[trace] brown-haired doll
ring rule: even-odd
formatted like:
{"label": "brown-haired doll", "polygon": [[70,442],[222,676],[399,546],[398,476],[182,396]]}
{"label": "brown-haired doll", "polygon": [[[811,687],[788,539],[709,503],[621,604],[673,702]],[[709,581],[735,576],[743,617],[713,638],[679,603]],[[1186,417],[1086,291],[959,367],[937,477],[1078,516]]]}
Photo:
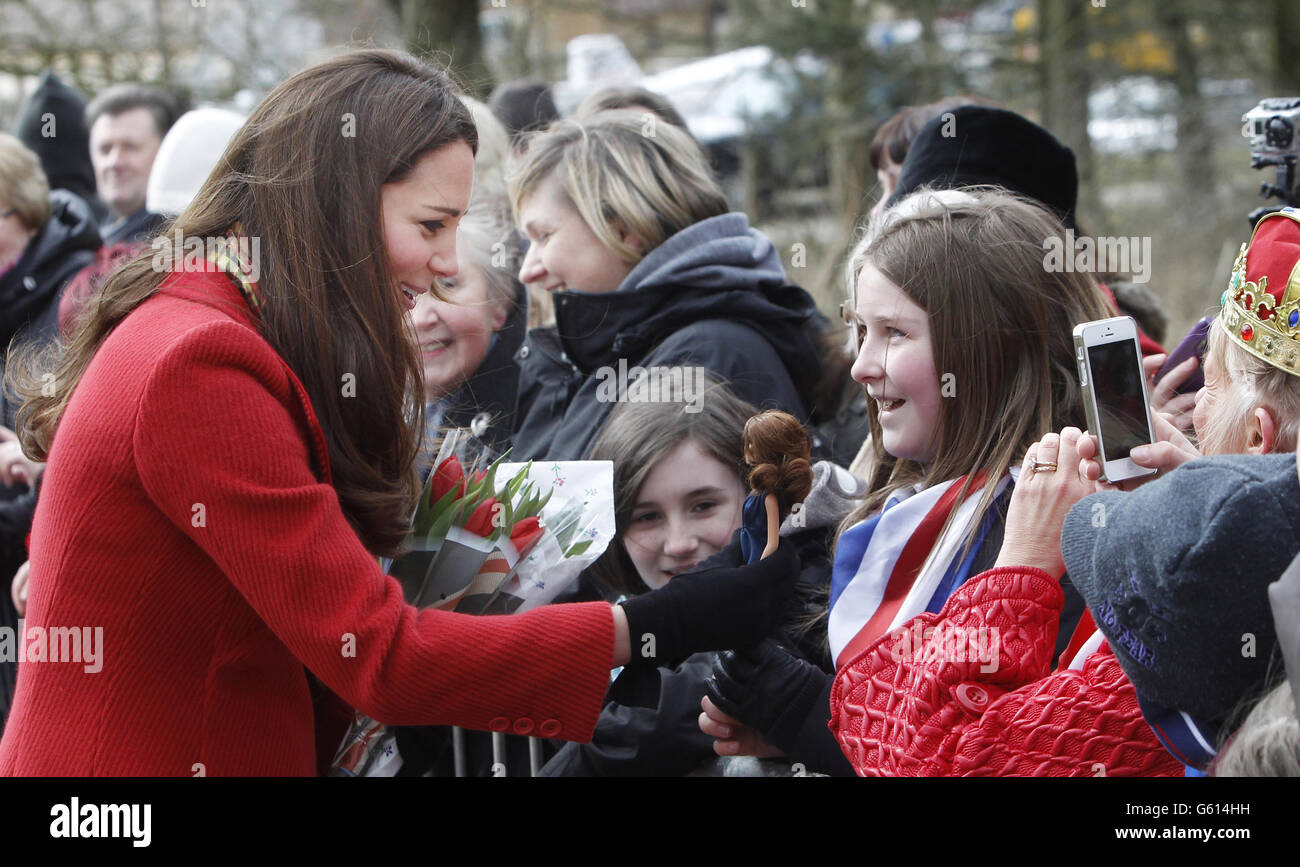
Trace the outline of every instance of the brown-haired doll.
{"label": "brown-haired doll", "polygon": [[781,521],[794,505],[803,501],[811,490],[813,475],[810,463],[811,444],[807,432],[797,419],[785,412],[770,410],[751,417],[746,423],[742,438],[745,462],[752,468],[749,477],[751,492],[743,505],[741,536],[742,555],[745,563],[752,564],[776,551]]}

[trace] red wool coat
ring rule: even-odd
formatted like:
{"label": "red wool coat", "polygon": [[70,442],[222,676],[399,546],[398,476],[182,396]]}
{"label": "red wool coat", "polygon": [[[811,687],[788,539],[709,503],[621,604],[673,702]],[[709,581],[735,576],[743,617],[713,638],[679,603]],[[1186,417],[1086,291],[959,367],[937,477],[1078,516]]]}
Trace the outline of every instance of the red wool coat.
{"label": "red wool coat", "polygon": [[1058,582],[1039,569],[1006,567],[989,570],[969,580],[952,595],[940,612],[920,615],[914,621],[950,635],[979,636],[984,628],[984,645],[1000,648],[996,668],[965,653],[909,653],[893,634],[887,635],[839,670],[832,688],[830,727],[856,771],[863,776],[1182,776],[1184,767],[1163,748],[1140,713],[1135,691],[1107,646],[1088,657],[1081,671],[1049,671],[1064,597]]}
{"label": "red wool coat", "polygon": [[376,720],[392,724],[446,724],[588,741],[606,690],[613,651],[612,611],[605,603],[553,606],[509,617],[474,617],[416,609],[404,603],[398,581],[385,577],[345,520],[330,480],[323,435],[296,376],[252,327],[242,295],[222,273],[177,276],[111,332],[76,388],[52,445],[31,537],[31,582],[27,627],[103,627],[99,672],[77,662],[20,662],[16,698],[0,744],[0,775],[313,775],[316,769],[312,705],[305,666],[340,697]]}

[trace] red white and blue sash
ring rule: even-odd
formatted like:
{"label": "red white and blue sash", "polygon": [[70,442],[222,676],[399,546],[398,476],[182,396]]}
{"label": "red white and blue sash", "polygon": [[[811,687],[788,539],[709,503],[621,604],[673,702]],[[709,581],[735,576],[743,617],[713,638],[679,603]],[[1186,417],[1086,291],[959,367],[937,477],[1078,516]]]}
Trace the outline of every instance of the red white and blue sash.
{"label": "red white and blue sash", "polygon": [[[984,483],[979,476],[959,502],[964,477],[922,489],[918,487],[895,493],[880,512],[845,531],[838,540],[832,576],[828,633],[831,653],[838,669],[875,641],[925,611],[937,611],[956,588],[969,577],[971,565],[995,517],[991,509],[983,516],[976,514]],[[971,550],[961,557],[967,535],[976,521],[980,521]],[[1013,483],[1011,476],[1004,476],[995,492],[995,499],[1004,495]],[[940,539],[940,534],[954,508],[956,513],[949,531]]]}

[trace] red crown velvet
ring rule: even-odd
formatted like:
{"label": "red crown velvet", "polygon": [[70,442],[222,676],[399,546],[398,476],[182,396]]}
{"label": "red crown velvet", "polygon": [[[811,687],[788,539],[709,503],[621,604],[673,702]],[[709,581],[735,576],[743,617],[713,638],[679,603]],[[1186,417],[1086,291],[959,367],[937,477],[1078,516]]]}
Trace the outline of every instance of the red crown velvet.
{"label": "red crown velvet", "polygon": [[1219,323],[1236,343],[1258,358],[1291,374],[1300,375],[1300,210],[1286,208],[1260,219],[1248,244],[1243,244],[1236,260],[1228,288],[1223,294]]}

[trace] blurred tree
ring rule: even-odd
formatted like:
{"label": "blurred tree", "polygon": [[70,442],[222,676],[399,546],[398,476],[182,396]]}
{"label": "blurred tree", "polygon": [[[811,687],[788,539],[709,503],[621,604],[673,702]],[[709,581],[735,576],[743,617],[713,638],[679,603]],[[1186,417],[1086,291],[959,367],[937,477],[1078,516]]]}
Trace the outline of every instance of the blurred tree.
{"label": "blurred tree", "polygon": [[944,95],[941,84],[942,70],[945,64],[942,50],[938,40],[935,23],[939,13],[939,0],[920,0],[912,5],[921,25],[921,37],[922,59],[920,67],[920,81],[918,102],[930,102],[938,99]]}
{"label": "blurred tree", "polygon": [[1300,5],[1293,0],[1267,0],[1268,6],[1264,19],[1271,30],[1270,34],[1272,45],[1272,82],[1276,95],[1300,95]]}
{"label": "blurred tree", "polygon": [[186,3],[151,0],[0,0],[0,72],[23,78],[36,76],[49,67],[90,97],[112,83],[130,81],[162,84],[194,99],[223,101],[244,89],[263,93],[316,58],[323,45],[368,39],[389,42],[396,29],[387,0],[192,0]]}
{"label": "blurred tree", "polygon": [[[893,108],[876,82],[884,81],[879,60],[864,40],[872,9],[861,0],[789,0],[780,4],[764,0],[732,0],[729,17],[735,26],[731,37],[736,45],[767,45],[782,57],[810,56],[820,62],[823,74],[800,76],[801,94],[796,98],[792,113],[766,137],[777,138],[790,161],[828,179],[834,214],[842,225],[851,226],[869,206],[866,197],[872,180],[866,156],[871,131]],[[787,177],[780,180],[792,186],[797,179]]]}
{"label": "blurred tree", "polygon": [[1058,0],[1038,0],[1039,36],[1040,40],[1041,114],[1043,126],[1074,151],[1079,178],[1079,213],[1087,226],[1105,222],[1095,178],[1093,154],[1087,128],[1088,117],[1087,99],[1092,87],[1092,74],[1087,52],[1089,42],[1088,5],[1081,3],[1063,3]]}
{"label": "blurred tree", "polygon": [[1200,87],[1202,59],[1202,53],[1194,48],[1190,31],[1192,16],[1197,11],[1178,3],[1157,3],[1155,8],[1158,23],[1174,51],[1174,68],[1172,79],[1179,93],[1178,114],[1178,146],[1176,152],[1183,182],[1175,187],[1182,193],[1179,197],[1184,205],[1197,197],[1208,194],[1214,200],[1216,174],[1213,155],[1213,135],[1207,126]]}
{"label": "blurred tree", "polygon": [[480,98],[486,98],[493,86],[492,76],[484,57],[482,36],[479,26],[479,0],[388,0],[400,17],[403,37],[407,49],[416,54],[423,54],[431,51],[444,53],[456,75],[471,94]]}

